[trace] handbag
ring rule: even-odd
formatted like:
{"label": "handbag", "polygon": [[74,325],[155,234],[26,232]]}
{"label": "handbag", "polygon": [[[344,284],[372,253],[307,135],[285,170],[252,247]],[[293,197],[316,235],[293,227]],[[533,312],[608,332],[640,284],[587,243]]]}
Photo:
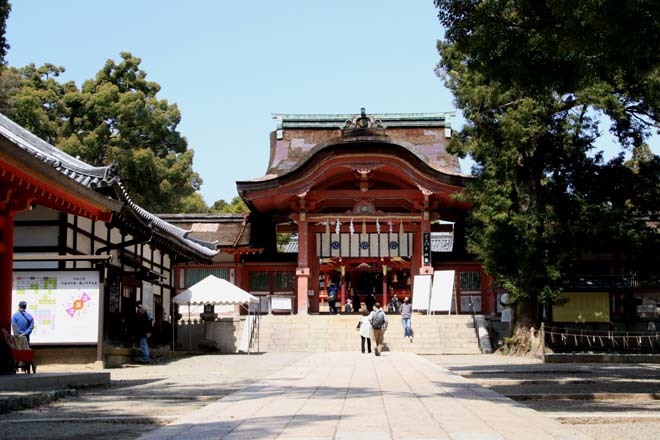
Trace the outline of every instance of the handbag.
{"label": "handbag", "polygon": [[360,331],[359,330],[361,326],[361,321],[358,321],[358,323],[356,327],[356,331]]}

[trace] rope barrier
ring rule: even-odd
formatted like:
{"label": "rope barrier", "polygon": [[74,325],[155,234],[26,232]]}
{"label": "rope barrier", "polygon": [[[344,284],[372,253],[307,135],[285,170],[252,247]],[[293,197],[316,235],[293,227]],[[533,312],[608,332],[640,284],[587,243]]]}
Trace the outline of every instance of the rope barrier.
{"label": "rope barrier", "polygon": [[591,330],[580,328],[556,327],[545,327],[544,331],[546,336],[549,336],[550,343],[554,346],[557,342],[563,345],[588,345],[591,349],[597,342],[603,348],[610,344],[613,347],[621,346],[622,349],[628,349],[633,345],[641,348],[648,343],[648,347],[653,347],[660,339],[660,332],[654,331],[638,331],[634,332],[626,331],[600,330]]}

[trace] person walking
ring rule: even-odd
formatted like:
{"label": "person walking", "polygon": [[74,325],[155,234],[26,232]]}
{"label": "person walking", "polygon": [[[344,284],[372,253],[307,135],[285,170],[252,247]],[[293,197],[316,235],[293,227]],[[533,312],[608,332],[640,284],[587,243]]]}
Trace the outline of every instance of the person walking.
{"label": "person walking", "polygon": [[374,293],[368,293],[365,299],[365,304],[368,311],[372,313],[373,309],[375,302],[375,298],[373,294]]}
{"label": "person walking", "polygon": [[330,282],[329,286],[328,287],[328,298],[329,314],[333,314],[337,313],[336,304],[338,289],[337,285],[333,282]]}
{"label": "person walking", "polygon": [[361,339],[361,350],[364,355],[365,351],[365,342],[366,340],[368,353],[371,353],[371,343],[372,329],[371,324],[369,318],[369,313],[366,309],[362,309],[362,316],[358,324],[358,328]]}
{"label": "person walking", "polygon": [[140,301],[136,303],[137,308],[136,325],[136,335],[139,340],[139,345],[142,352],[142,360],[145,364],[151,361],[148,339],[151,335],[152,329],[151,321],[146,308]]}
{"label": "person walking", "polygon": [[413,340],[412,335],[411,321],[412,311],[412,306],[409,301],[409,297],[405,297],[403,303],[400,308],[402,323],[404,331],[404,338],[409,338],[411,344]]}
{"label": "person walking", "polygon": [[353,289],[351,289],[351,291],[353,299],[353,310],[359,312],[360,312],[361,308],[361,302],[359,294],[353,291]]}
{"label": "person walking", "polygon": [[34,328],[34,319],[31,314],[26,311],[27,305],[26,301],[20,301],[17,312],[13,314],[12,319],[12,327],[13,331],[16,336],[24,336],[26,339],[29,347],[30,336]]}
{"label": "person walking", "polygon": [[380,303],[376,302],[374,305],[374,309],[369,316],[369,320],[372,328],[372,333],[375,344],[374,351],[375,356],[380,356],[382,351],[384,339],[384,334],[387,328],[387,317],[384,312]]}

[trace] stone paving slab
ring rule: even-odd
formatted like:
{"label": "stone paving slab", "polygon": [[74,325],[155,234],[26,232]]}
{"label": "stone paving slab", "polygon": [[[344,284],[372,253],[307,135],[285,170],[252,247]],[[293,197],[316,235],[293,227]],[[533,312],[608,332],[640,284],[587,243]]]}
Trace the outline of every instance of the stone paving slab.
{"label": "stone paving slab", "polygon": [[386,352],[381,357],[344,352],[340,353],[319,353],[305,358],[285,369],[203,408],[187,415],[166,426],[139,437],[144,440],[181,438],[238,440],[245,439],[275,439],[428,440],[589,440],[586,436],[525,406],[471,382],[415,354]]}

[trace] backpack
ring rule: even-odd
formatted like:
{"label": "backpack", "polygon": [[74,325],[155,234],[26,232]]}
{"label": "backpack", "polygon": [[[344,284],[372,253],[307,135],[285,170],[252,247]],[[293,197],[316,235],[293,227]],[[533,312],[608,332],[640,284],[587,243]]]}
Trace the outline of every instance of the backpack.
{"label": "backpack", "polygon": [[383,326],[385,322],[385,316],[381,309],[379,311],[375,313],[374,317],[372,319],[371,324],[373,329],[381,329]]}

